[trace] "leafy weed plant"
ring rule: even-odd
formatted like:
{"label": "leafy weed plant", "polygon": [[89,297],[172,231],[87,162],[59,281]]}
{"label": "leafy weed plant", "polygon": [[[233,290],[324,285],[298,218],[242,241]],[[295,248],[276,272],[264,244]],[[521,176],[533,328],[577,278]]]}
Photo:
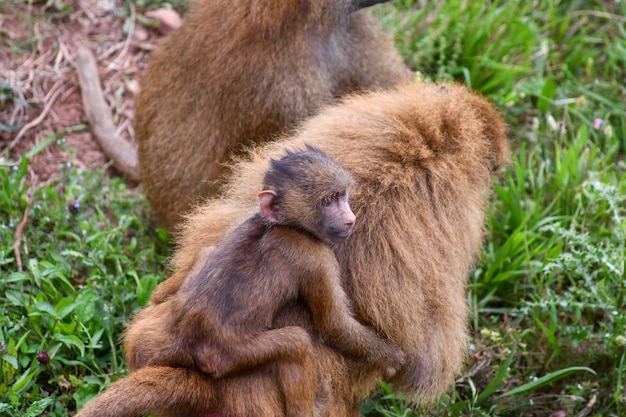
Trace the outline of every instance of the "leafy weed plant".
{"label": "leafy weed plant", "polygon": [[150,295],[163,273],[168,240],[167,233],[153,231],[147,219],[145,202],[139,193],[128,189],[118,177],[110,179],[101,171],[86,172],[67,166],[61,179],[57,182],[34,189],[27,184],[28,160],[24,157],[19,165],[0,167],[0,356],[0,413],[15,417],[28,409],[37,416],[44,406],[49,415],[63,416],[99,391],[103,385],[123,375],[126,369],[118,342],[121,333],[131,316],[148,301]]}

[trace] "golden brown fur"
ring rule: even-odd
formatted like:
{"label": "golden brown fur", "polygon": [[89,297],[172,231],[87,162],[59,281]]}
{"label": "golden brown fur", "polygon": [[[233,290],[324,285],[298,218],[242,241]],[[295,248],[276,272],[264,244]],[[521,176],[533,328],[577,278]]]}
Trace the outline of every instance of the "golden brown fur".
{"label": "golden brown fur", "polygon": [[181,220],[179,214],[187,211],[195,198],[212,194],[219,190],[218,182],[231,151],[240,152],[243,144],[266,141],[317,112],[319,107],[352,90],[391,86],[410,79],[411,74],[374,18],[368,10],[351,11],[368,3],[356,0],[197,0],[187,14],[181,28],[163,40],[152,54],[150,66],[142,81],[142,89],[137,101],[136,126],[143,185],[156,215],[170,229]]}
{"label": "golden brown fur", "polygon": [[[273,159],[258,197],[260,210],[241,224],[215,248],[202,252],[180,289],[166,301],[154,307],[147,323],[140,314],[139,325],[130,324],[126,338],[141,345],[128,360],[133,373],[115,384],[81,410],[77,417],[136,417],[153,410],[164,412],[179,411],[200,415],[221,411],[219,399],[215,393],[215,383],[226,377],[241,374],[254,375],[258,370],[264,376],[269,369],[283,397],[286,417],[312,417],[320,414],[330,400],[327,378],[317,378],[312,355],[312,338],[319,338],[345,354],[358,357],[391,375],[403,364],[404,355],[399,349],[353,318],[341,285],[340,268],[330,245],[343,244],[349,237],[356,218],[347,203],[352,180],[350,175],[319,149],[308,146],[304,149],[287,153],[280,159]],[[272,327],[276,311],[297,302],[304,303],[310,312],[314,330],[311,334],[300,326]]]}
{"label": "golden brown fur", "polygon": [[[256,193],[269,158],[307,143],[321,148],[352,174],[356,183],[351,198],[352,208],[358,219],[350,240],[335,250],[342,272],[343,283],[356,317],[396,343],[407,355],[408,361],[392,381],[396,390],[403,391],[416,400],[431,398],[447,389],[462,366],[467,338],[466,278],[479,253],[483,237],[483,219],[494,170],[510,160],[505,124],[490,103],[460,85],[421,84],[403,86],[393,90],[349,97],[336,107],[329,107],[303,124],[294,135],[255,150],[250,161],[235,165],[225,196],[207,203],[188,218],[173,263],[179,269],[173,277],[159,286],[153,295],[153,303],[136,318],[126,339],[127,358],[132,369],[134,358],[142,353],[142,345],[132,332],[146,331],[195,263],[198,256],[220,242],[226,234],[255,210]],[[364,361],[344,356],[314,340],[314,355],[318,378],[330,378],[332,397],[324,416],[358,416],[360,403],[372,390],[382,373]],[[220,415],[269,417],[281,414],[283,406],[278,389],[269,376],[259,372],[253,376],[221,379],[219,387]],[[311,330],[310,316],[302,305],[293,305],[280,312],[273,326],[299,325]]]}

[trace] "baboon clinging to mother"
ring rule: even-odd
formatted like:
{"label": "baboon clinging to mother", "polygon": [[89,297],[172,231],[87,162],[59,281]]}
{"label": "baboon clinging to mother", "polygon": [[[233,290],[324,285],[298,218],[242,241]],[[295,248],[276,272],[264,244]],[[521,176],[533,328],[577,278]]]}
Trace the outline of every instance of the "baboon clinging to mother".
{"label": "baboon clinging to mother", "polygon": [[182,27],[162,40],[152,55],[150,65],[141,82],[141,90],[136,103],[136,132],[143,187],[159,220],[170,229],[181,220],[180,214],[190,209],[194,199],[216,193],[231,153],[241,153],[243,146],[268,140],[317,112],[322,105],[334,102],[336,98],[354,90],[389,87],[411,79],[411,74],[371,13],[363,8],[388,0],[196,0],[185,17]]}
{"label": "baboon clinging to mother", "polygon": [[343,243],[349,236],[356,219],[349,206],[348,195],[351,182],[350,175],[319,149],[308,146],[304,150],[290,151],[279,160],[272,160],[259,196],[260,211],[245,221],[216,248],[203,255],[179,291],[167,301],[158,305],[159,313],[150,317],[140,316],[141,325],[130,325],[126,338],[141,341],[141,349],[131,364],[139,369],[115,384],[79,412],[77,417],[136,417],[150,411],[189,413],[201,415],[219,409],[219,399],[214,393],[215,379],[242,372],[255,372],[264,367],[275,374],[276,382],[285,399],[285,416],[290,417],[312,417],[321,413],[331,394],[325,381],[318,381],[313,364],[311,335],[299,326],[272,328],[273,317],[282,307],[300,299],[309,307],[315,332],[331,346],[372,363],[388,374],[393,374],[402,363],[403,355],[398,348],[355,320],[351,315],[341,283],[339,265],[329,245]]}
{"label": "baboon clinging to mother", "polygon": [[[395,390],[406,393],[415,400],[430,398],[448,389],[463,362],[467,338],[466,278],[479,253],[483,238],[483,221],[494,170],[510,160],[505,123],[492,105],[463,86],[452,84],[423,84],[402,86],[388,91],[353,95],[309,120],[290,136],[252,151],[250,158],[235,165],[224,195],[200,208],[188,218],[173,260],[177,272],[155,289],[151,304],[135,318],[125,339],[127,360],[131,369],[137,369],[137,361],[147,362],[155,353],[146,351],[138,334],[150,328],[150,323],[159,317],[163,304],[175,298],[183,279],[194,274],[193,267],[205,249],[219,244],[229,232],[254,212],[257,193],[270,159],[309,143],[322,149],[351,173],[355,183],[351,197],[351,206],[358,220],[348,241],[333,248],[341,269],[343,285],[357,320],[376,329],[380,335],[391,340],[405,353],[405,363],[391,380]],[[358,416],[361,402],[371,393],[382,374],[381,369],[362,359],[344,355],[314,337],[313,353],[318,381],[329,380],[332,394],[323,416]],[[220,399],[216,415],[273,417],[285,413],[284,399],[270,372],[257,372],[250,374],[224,377],[216,381],[214,394]],[[297,302],[282,307],[271,327],[299,326],[314,334],[312,315],[305,303]]]}

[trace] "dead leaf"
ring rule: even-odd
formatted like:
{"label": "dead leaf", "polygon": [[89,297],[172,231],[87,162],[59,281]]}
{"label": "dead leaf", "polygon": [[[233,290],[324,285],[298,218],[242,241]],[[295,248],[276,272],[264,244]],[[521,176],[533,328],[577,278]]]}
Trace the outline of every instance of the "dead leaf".
{"label": "dead leaf", "polygon": [[181,26],[182,22],[180,15],[174,10],[165,8],[161,8],[153,11],[146,12],[145,16],[150,19],[158,20],[161,24],[156,28],[164,35],[169,33],[173,31]]}

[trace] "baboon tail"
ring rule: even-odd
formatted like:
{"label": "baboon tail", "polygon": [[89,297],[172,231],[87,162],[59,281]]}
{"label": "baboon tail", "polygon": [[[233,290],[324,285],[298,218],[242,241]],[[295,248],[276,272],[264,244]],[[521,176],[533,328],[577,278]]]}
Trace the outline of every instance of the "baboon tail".
{"label": "baboon tail", "polygon": [[106,390],[80,410],[75,417],[138,417],[151,411],[162,410],[176,410],[182,413],[205,409],[215,403],[215,391],[208,378],[195,371],[187,369],[160,366],[141,368],[109,386]]}

